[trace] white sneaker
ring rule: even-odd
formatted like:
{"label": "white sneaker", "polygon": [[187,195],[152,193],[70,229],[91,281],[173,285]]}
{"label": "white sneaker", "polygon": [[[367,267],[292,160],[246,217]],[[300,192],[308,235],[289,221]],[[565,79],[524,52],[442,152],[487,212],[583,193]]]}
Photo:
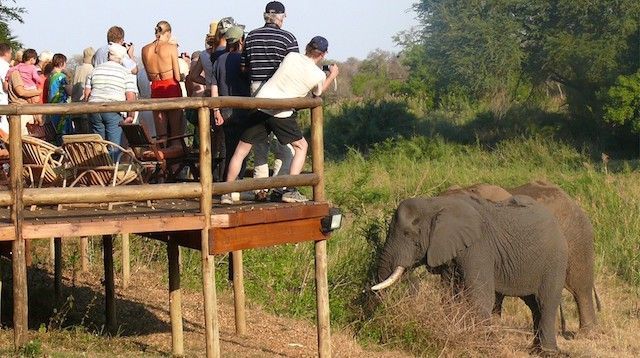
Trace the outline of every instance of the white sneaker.
{"label": "white sneaker", "polygon": [[233,200],[231,194],[223,194],[220,200],[221,204],[225,205],[229,205],[233,204]]}
{"label": "white sneaker", "polygon": [[305,196],[300,193],[297,189],[293,189],[288,191],[283,194],[281,200],[284,202],[291,203],[306,202],[309,200]]}

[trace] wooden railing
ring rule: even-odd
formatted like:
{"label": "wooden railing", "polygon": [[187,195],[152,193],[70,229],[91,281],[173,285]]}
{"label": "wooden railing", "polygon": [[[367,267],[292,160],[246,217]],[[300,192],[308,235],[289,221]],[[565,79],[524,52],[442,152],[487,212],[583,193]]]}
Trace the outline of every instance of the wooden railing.
{"label": "wooden railing", "polygon": [[[11,216],[15,231],[15,238],[12,244],[14,311],[14,342],[16,347],[22,347],[27,341],[27,285],[24,242],[22,235],[23,210],[25,205],[41,205],[87,203],[101,203],[117,201],[139,201],[169,199],[200,199],[200,212],[205,218],[201,234],[202,267],[207,357],[220,357],[219,342],[219,330],[217,322],[213,257],[209,254],[208,237],[211,224],[212,196],[226,193],[287,186],[313,186],[313,200],[325,201],[324,186],[323,125],[322,100],[317,98],[283,99],[275,100],[238,97],[201,98],[152,99],[129,102],[53,104],[37,105],[10,105],[0,106],[0,114],[8,115],[10,126],[9,150],[10,154],[10,191],[0,192],[0,206],[11,206]],[[185,109],[198,108],[200,155],[200,183],[134,185],[102,188],[98,189],[83,187],[63,188],[23,189],[23,169],[20,115],[49,114],[75,115],[102,112],[122,112]],[[312,173],[293,176],[286,175],[269,178],[248,179],[226,183],[213,183],[211,168],[210,108],[272,109],[311,108],[311,141]],[[316,246],[316,276],[318,300],[318,345],[320,357],[330,356],[329,319],[327,276],[326,241],[317,241]]]}

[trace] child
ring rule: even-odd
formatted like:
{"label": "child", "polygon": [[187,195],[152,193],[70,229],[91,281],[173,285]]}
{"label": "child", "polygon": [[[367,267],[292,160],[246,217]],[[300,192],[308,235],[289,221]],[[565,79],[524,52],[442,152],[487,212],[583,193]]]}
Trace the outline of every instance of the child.
{"label": "child", "polygon": [[[7,75],[7,80],[13,71],[18,71],[22,80],[26,90],[36,90],[42,83],[42,79],[36,66],[37,56],[38,58],[37,52],[33,49],[26,49],[22,55],[22,62],[11,68]],[[32,104],[37,104],[42,103],[40,95],[28,99],[28,102]],[[43,124],[41,115],[34,115],[34,121],[39,124]]]}
{"label": "child", "polygon": [[[64,54],[56,53],[53,57],[51,64],[53,68],[48,80],[48,97],[47,102],[52,104],[59,103],[67,103],[71,92],[71,88],[70,81],[65,70],[67,59]],[[66,134],[73,134],[73,127],[68,115],[50,115],[49,118],[53,123],[56,129],[56,132],[61,135]]]}

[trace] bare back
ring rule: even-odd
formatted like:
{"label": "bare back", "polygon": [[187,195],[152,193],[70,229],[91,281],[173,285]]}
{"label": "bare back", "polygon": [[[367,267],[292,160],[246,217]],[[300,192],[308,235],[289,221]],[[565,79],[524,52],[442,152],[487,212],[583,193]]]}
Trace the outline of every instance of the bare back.
{"label": "bare back", "polygon": [[180,76],[177,58],[178,58],[177,45],[162,41],[157,40],[144,46],[141,51],[143,63],[149,79],[152,81],[170,79],[172,78],[179,82]]}

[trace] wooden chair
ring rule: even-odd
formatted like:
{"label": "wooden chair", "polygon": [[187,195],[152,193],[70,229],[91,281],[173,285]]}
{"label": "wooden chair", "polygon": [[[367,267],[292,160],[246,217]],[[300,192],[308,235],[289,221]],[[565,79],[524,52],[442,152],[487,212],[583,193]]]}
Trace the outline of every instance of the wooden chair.
{"label": "wooden chair", "polygon": [[[148,170],[148,179],[154,178],[158,181],[178,181],[178,176],[186,166],[190,169],[192,175],[197,179],[199,174],[197,164],[200,156],[191,149],[185,140],[193,135],[189,134],[166,138],[151,137],[143,125],[139,124],[134,124],[120,123],[124,135],[136,155],[136,157]],[[167,148],[169,142],[179,140],[182,146],[182,154],[174,158],[165,158],[160,152],[162,149]],[[154,154],[152,158],[144,158],[142,154],[146,151],[150,151]]]}
{"label": "wooden chair", "polygon": [[[62,146],[67,164],[67,171],[72,173],[73,181],[67,186],[72,187],[78,185],[91,186],[95,185],[106,186],[112,186],[125,185],[135,181],[143,185],[142,164],[136,158],[133,152],[114,143],[104,140],[97,134],[77,134],[62,136]],[[109,150],[120,150],[115,160]],[[113,208],[113,203],[109,203],[109,210]],[[65,179],[64,186],[67,187]]]}
{"label": "wooden chair", "polygon": [[61,149],[43,140],[29,136],[23,136],[22,141],[23,163],[24,176],[27,180],[30,187],[35,187],[40,188],[44,186],[54,186],[62,184],[64,175],[63,160],[63,153]]}
{"label": "wooden chair", "polygon": [[29,136],[34,137],[53,144],[60,144],[58,135],[56,131],[55,127],[51,121],[45,120],[43,125],[28,123],[26,126]]}

